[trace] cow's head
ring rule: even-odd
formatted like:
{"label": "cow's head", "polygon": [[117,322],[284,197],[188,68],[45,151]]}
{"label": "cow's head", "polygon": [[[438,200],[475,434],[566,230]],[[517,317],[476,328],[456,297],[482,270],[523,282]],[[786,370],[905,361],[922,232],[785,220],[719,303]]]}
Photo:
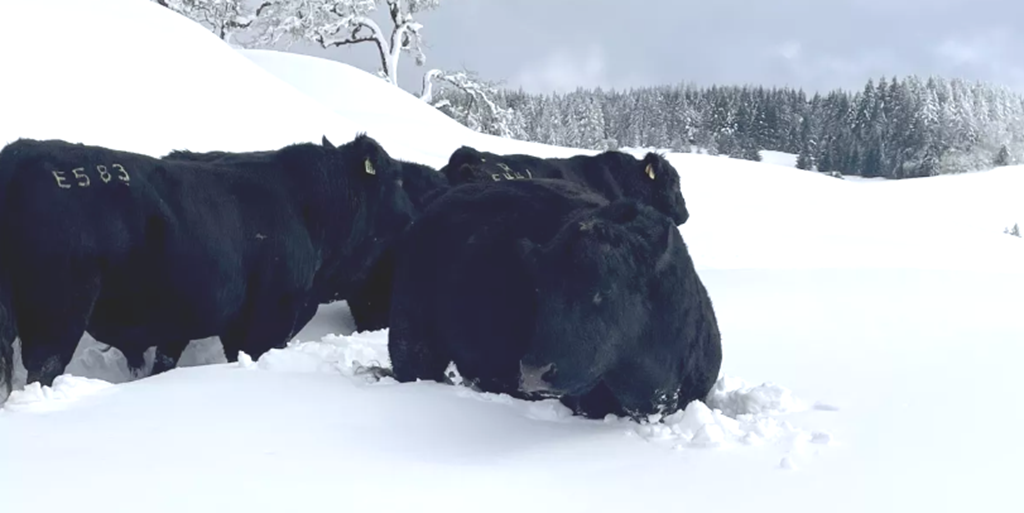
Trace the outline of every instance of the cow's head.
{"label": "cow's head", "polygon": [[683,225],[688,219],[689,215],[681,190],[678,172],[666,158],[654,152],[648,152],[641,161],[627,155],[625,159],[628,163],[616,173],[624,195],[641,201],[653,207],[672,219],[678,225]]}
{"label": "cow's head", "polygon": [[333,172],[344,173],[344,189],[336,200],[351,216],[349,226],[334,228],[345,230],[347,234],[346,249],[364,264],[368,265],[375,251],[379,251],[381,246],[395,239],[411,222],[415,214],[415,209],[403,187],[401,162],[391,157],[377,141],[365,134],[358,134],[351,142],[338,146],[333,145],[325,136],[322,141],[322,145],[332,157],[330,166]]}
{"label": "cow's head", "polygon": [[485,159],[482,153],[475,149],[467,146],[462,146],[452,153],[447,164],[440,170],[444,175],[451,186],[467,183],[472,183],[480,181],[478,178],[482,175],[480,170]]}
{"label": "cow's head", "polygon": [[539,246],[525,240],[520,241],[520,249],[537,292],[538,312],[531,346],[520,362],[521,374],[520,388],[525,392],[553,395],[582,394],[594,386],[606,372],[614,371],[622,356],[641,349],[636,346],[643,330],[647,328],[647,313],[650,308],[650,283],[662,268],[673,237],[679,237],[677,227],[663,214],[633,199],[621,199],[575,217],[547,245]]}
{"label": "cow's head", "polygon": [[450,184],[454,186],[464,184],[486,182],[492,181],[490,174],[484,165],[463,163],[456,168],[450,168],[446,169],[446,176]]}
{"label": "cow's head", "polygon": [[449,188],[448,180],[444,174],[429,166],[413,162],[399,161],[402,172],[403,187],[413,205],[416,209],[417,213],[421,213],[432,200]]}

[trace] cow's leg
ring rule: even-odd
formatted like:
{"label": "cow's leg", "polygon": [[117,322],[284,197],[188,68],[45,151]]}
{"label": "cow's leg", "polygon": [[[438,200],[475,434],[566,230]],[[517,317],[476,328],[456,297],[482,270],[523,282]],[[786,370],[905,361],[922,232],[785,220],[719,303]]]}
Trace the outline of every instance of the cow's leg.
{"label": "cow's leg", "polygon": [[237,361],[239,351],[244,351],[255,360],[271,349],[284,347],[295,330],[296,322],[300,317],[305,317],[309,311],[307,293],[286,292],[277,294],[259,293],[253,295],[250,303],[238,320],[232,323],[228,330],[220,336],[226,359],[231,362]]}
{"label": "cow's leg", "polygon": [[393,249],[389,248],[380,255],[363,281],[356,286],[354,291],[347,300],[349,308],[355,322],[357,330],[361,332],[379,330],[389,327],[389,319],[395,262]]}
{"label": "cow's leg", "polygon": [[182,354],[191,341],[187,339],[161,343],[156,346],[153,368],[150,375],[153,376],[175,368]]}
{"label": "cow's leg", "polygon": [[393,296],[392,314],[388,337],[388,347],[394,378],[400,382],[411,382],[419,379],[446,382],[445,371],[451,361],[451,357],[446,350],[432,328],[432,323],[422,321],[422,307],[408,304],[400,293]]}
{"label": "cow's leg", "polygon": [[22,358],[27,371],[27,383],[37,382],[45,386],[52,386],[54,378],[61,374],[70,362],[85,331],[100,289],[99,274],[87,272],[76,275],[58,269],[50,273],[44,272],[50,269],[40,265],[39,271],[18,275],[14,305],[22,347]]}
{"label": "cow's leg", "polygon": [[142,377],[142,373],[145,363],[145,348],[143,347],[129,346],[124,343],[123,347],[117,346],[125,358],[129,372],[133,380]]}
{"label": "cow's leg", "polygon": [[301,308],[296,318],[293,328],[288,336],[289,340],[295,337],[312,319],[317,313],[319,305],[320,304],[310,298]]}

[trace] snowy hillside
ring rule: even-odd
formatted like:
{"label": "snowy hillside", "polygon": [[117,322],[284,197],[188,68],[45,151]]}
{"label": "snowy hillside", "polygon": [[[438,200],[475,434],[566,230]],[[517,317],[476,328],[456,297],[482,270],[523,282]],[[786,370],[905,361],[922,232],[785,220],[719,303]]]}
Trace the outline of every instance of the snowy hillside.
{"label": "snowy hillside", "polygon": [[797,155],[780,151],[766,150],[761,150],[759,153],[763,163],[792,167],[796,167]]}
{"label": "snowy hillside", "polygon": [[[6,511],[161,512],[478,510],[491,512],[702,511],[862,512],[867,511],[1017,511],[1024,445],[1015,429],[1024,423],[1017,392],[1024,347],[1024,240],[1001,232],[1024,220],[1024,166],[971,174],[899,181],[852,182],[789,167],[694,154],[672,154],[692,218],[681,229],[715,307],[723,335],[723,376],[706,403],[643,426],[620,419],[592,421],[571,417],[554,401],[529,403],[435,383],[372,382],[357,371],[360,364],[387,363],[386,332],[352,334],[343,303],[324,308],[289,348],[228,366],[215,339],[195,342],[184,357],[191,366],[132,382],[117,350],[106,352],[87,336],[69,372],[46,390],[35,384],[13,394],[0,413],[0,494]],[[66,139],[159,156],[172,149],[265,149],[327,136],[339,143],[365,130],[396,156],[438,166],[462,143],[493,151],[560,156],[579,152],[470,133],[404,92],[349,66],[304,56],[230,49],[205,29],[147,0],[5,0],[0,3],[0,68],[9,79],[0,80],[0,145],[21,137]]]}
{"label": "snowy hillside", "polygon": [[380,78],[346,64],[317,57],[267,50],[243,50],[239,52],[267,71],[318,101],[329,109],[372,133],[379,131],[411,141],[424,152],[442,157],[424,163],[441,167],[453,151],[463,144],[508,153],[528,153],[540,151],[555,157],[570,156],[581,153],[593,154],[597,151],[554,147],[526,141],[503,139],[469,130],[435,108],[425,108],[422,101],[403,90],[394,88],[382,95]]}

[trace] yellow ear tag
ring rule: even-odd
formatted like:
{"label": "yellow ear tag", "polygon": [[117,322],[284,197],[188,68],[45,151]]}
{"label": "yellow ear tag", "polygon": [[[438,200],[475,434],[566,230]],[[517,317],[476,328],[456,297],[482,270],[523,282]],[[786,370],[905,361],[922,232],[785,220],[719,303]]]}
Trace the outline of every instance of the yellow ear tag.
{"label": "yellow ear tag", "polygon": [[652,164],[648,164],[645,169],[645,171],[648,177],[653,180],[655,179],[655,175]]}
{"label": "yellow ear tag", "polygon": [[369,158],[368,157],[365,161],[365,170],[367,174],[374,175],[376,174],[376,171],[373,166]]}

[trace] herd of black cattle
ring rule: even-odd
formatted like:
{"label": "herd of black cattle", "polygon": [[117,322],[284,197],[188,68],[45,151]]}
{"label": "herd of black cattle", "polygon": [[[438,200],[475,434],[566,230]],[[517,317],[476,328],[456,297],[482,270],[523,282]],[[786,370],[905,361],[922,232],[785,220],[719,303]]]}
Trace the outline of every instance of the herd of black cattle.
{"label": "herd of black cattle", "polygon": [[527,399],[557,397],[577,414],[598,419],[608,414],[637,418],[673,411],[707,395],[720,370],[722,351],[716,316],[677,227],[689,219],[676,169],[660,155],[649,152],[642,160],[618,151],[560,159],[481,152],[463,145],[441,170],[392,158],[373,138],[362,133],[345,145],[301,143],[270,151],[196,153],[178,150],[161,158],[56,140],[17,139],[0,150],[0,382],[12,389],[14,339],[19,338],[29,381],[49,385],[64,371],[84,333],[121,351],[134,371],[141,370],[146,349],[156,346],[153,374],[172,369],[190,341],[219,335],[229,362],[242,350],[255,358],[286,343],[311,320],[320,304],[346,299],[359,330],[389,329],[390,372],[398,381],[447,380],[446,368],[454,362],[462,378],[481,390]]}

